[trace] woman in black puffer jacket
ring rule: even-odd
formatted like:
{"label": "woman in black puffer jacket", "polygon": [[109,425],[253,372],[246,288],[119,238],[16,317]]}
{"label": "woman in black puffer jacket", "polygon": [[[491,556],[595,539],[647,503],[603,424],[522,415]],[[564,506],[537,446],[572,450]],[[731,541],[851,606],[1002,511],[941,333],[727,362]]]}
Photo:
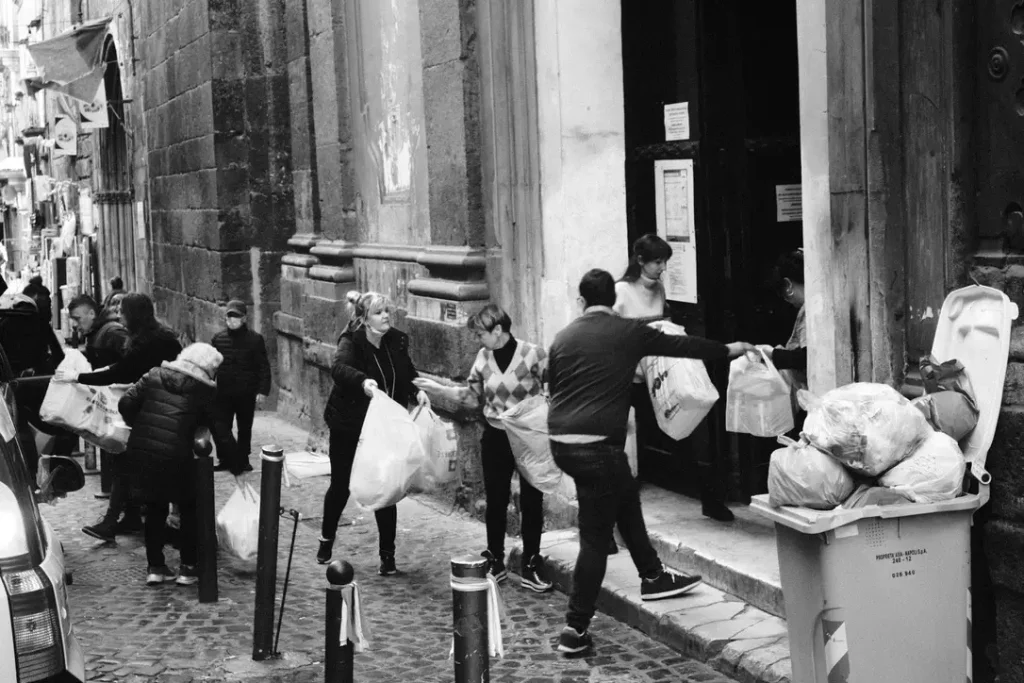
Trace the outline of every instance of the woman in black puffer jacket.
{"label": "woman in black puffer jacket", "polygon": [[[191,585],[197,581],[196,517],[193,442],[197,429],[203,425],[216,430],[212,404],[216,391],[216,373],[223,357],[209,344],[195,343],[183,350],[176,359],[151,370],[125,393],[118,406],[125,423],[132,427],[127,447],[131,454],[128,471],[134,497],[147,505],[145,539],[148,568],[147,584],[152,585],[175,579],[179,585]],[[176,576],[167,566],[164,559],[165,526],[169,503],[177,503],[181,510],[180,571]],[[231,435],[219,434],[220,438],[231,439]]]}
{"label": "woman in black puffer jacket", "polygon": [[[340,338],[332,366],[334,385],[324,413],[324,419],[330,431],[329,455],[331,463],[331,482],[325,497],[320,544],[317,561],[323,565],[330,561],[334,539],[340,518],[349,498],[349,485],[354,458],[373,389],[379,389],[405,407],[415,397],[420,404],[429,404],[428,396],[412,383],[419,376],[408,353],[408,336],[390,325],[391,303],[386,296],[372,292],[365,293],[349,292],[348,297],[351,320]],[[395,543],[398,511],[394,505],[375,511],[379,536],[380,576],[395,574]]]}

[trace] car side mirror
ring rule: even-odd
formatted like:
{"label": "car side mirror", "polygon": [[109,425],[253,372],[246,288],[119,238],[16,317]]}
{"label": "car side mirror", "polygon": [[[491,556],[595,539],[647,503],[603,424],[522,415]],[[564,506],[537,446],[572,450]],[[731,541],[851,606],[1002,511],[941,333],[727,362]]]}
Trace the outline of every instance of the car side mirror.
{"label": "car side mirror", "polygon": [[85,485],[85,476],[81,465],[72,457],[54,455],[47,458],[50,474],[50,488],[58,495],[62,495],[82,489]]}

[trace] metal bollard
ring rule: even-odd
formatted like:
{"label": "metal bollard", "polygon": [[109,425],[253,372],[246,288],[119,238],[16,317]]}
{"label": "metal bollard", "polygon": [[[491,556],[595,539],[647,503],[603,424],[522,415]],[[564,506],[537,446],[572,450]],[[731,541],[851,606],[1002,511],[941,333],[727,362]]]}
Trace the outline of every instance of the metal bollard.
{"label": "metal bollard", "polygon": [[284,455],[282,449],[276,446],[264,446],[261,453],[262,469],[260,500],[259,539],[257,555],[257,567],[253,638],[253,661],[263,661],[275,655],[273,644],[276,583],[281,486]]}
{"label": "metal bollard", "polygon": [[327,567],[326,574],[329,585],[326,590],[325,670],[325,683],[353,683],[353,645],[347,639],[344,644],[340,642],[342,612],[345,608],[344,591],[351,591],[351,584],[354,578],[354,570],[347,561],[334,561]]}
{"label": "metal bollard", "polygon": [[452,582],[455,683],[489,683],[488,620],[488,595],[485,582],[483,589],[458,590],[453,586],[462,582],[468,585],[479,584],[486,581],[488,563],[485,558],[474,556],[451,558],[451,570]]}
{"label": "metal bollard", "polygon": [[211,456],[213,447],[208,432],[196,436],[193,446],[195,456],[196,506],[196,517],[197,523],[196,538],[198,561],[198,598],[200,603],[213,603],[218,601],[219,595],[217,572],[217,548],[213,460]]}

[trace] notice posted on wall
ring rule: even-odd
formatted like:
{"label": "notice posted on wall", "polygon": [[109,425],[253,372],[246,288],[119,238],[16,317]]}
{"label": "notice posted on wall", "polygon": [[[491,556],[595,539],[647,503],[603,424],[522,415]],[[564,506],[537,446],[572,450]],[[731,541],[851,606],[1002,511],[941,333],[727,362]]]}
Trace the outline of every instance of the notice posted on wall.
{"label": "notice posted on wall", "polygon": [[797,222],[802,221],[802,184],[775,185],[776,194],[777,222]]}
{"label": "notice posted on wall", "polygon": [[663,278],[668,300],[685,303],[697,303],[696,236],[694,215],[693,159],[680,160],[660,160],[655,163],[657,233],[672,246],[673,254],[669,260]]}
{"label": "notice posted on wall", "polygon": [[683,102],[664,105],[664,121],[666,137],[666,141],[690,140],[690,127],[689,106],[689,102]]}

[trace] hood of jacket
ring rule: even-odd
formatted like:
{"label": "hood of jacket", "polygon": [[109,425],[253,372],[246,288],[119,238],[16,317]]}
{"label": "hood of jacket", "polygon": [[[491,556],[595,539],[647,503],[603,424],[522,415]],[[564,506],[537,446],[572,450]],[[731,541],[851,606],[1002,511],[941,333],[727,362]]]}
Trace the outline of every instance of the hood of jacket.
{"label": "hood of jacket", "polygon": [[171,393],[182,395],[200,392],[214,392],[216,388],[216,382],[211,380],[200,370],[193,367],[189,364],[176,361],[164,361],[161,365],[160,376],[164,388]]}

